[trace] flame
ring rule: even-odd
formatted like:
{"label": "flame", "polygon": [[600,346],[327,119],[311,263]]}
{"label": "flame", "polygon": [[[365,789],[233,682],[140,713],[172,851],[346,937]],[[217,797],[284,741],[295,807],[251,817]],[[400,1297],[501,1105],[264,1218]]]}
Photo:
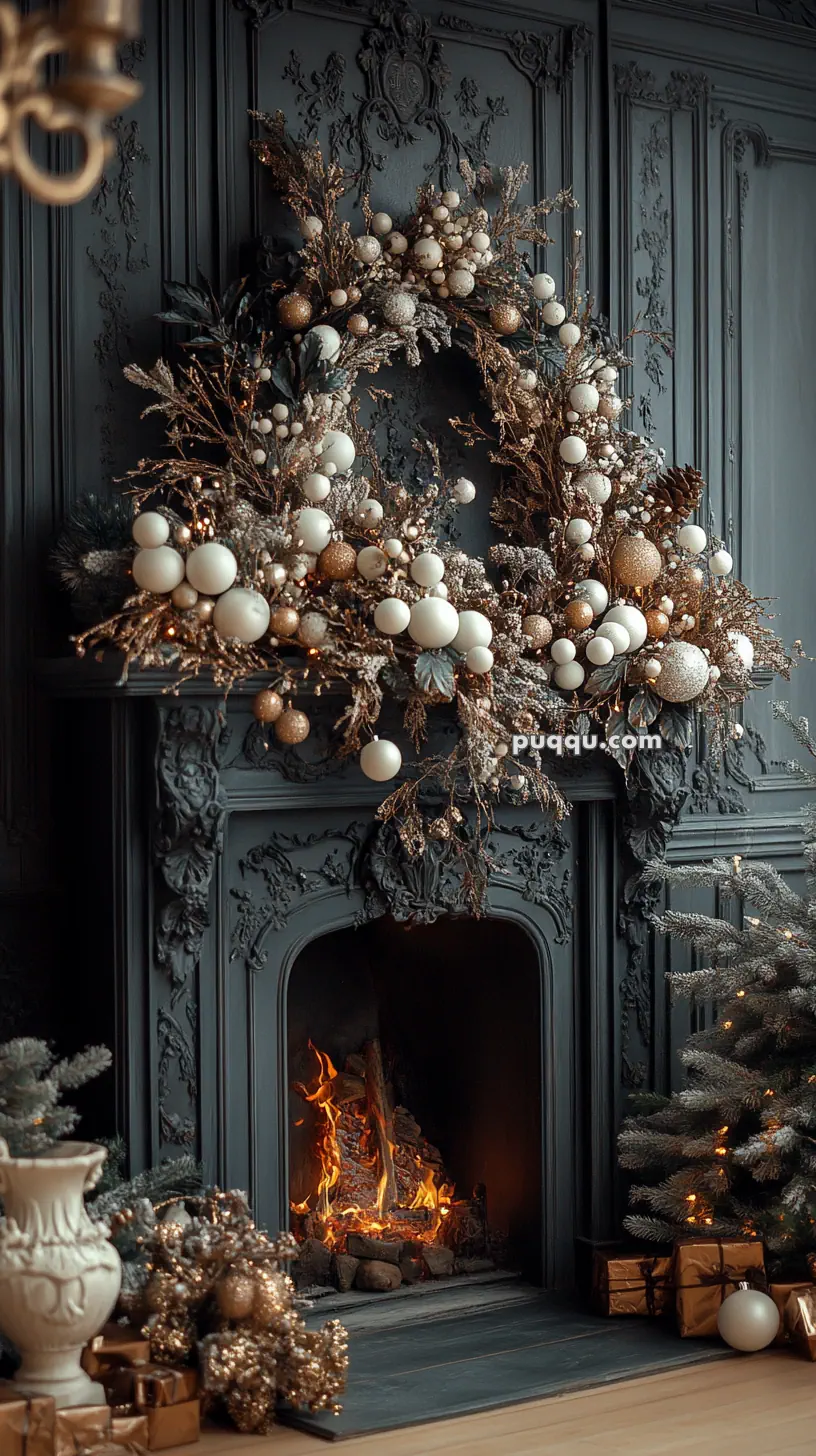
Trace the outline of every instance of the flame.
{"label": "flame", "polygon": [[[359,1142],[362,1153],[358,1166],[375,1169],[379,1160],[377,1149],[365,1114],[337,1103],[334,1094],[334,1080],[338,1074],[329,1055],[321,1051],[310,1041],[309,1046],[318,1060],[317,1076],[309,1089],[300,1083],[295,1088],[304,1099],[315,1107],[319,1114],[316,1147],[320,1168],[318,1183],[313,1195],[300,1202],[291,1204],[292,1211],[298,1214],[314,1213],[321,1221],[321,1238],[330,1247],[341,1245],[349,1232],[417,1239],[423,1242],[434,1242],[443,1220],[449,1216],[455,1188],[444,1182],[438,1184],[435,1170],[412,1155],[412,1160],[423,1176],[411,1203],[393,1209],[385,1207],[388,1179],[386,1167],[380,1171],[376,1193],[369,1208],[352,1203],[341,1205],[331,1199],[343,1172],[343,1154],[338,1130],[342,1114],[359,1118],[362,1125]],[[414,1228],[408,1215],[425,1208],[434,1216],[420,1228]],[[396,1164],[400,1159],[401,1146],[389,1140],[391,1155]]]}

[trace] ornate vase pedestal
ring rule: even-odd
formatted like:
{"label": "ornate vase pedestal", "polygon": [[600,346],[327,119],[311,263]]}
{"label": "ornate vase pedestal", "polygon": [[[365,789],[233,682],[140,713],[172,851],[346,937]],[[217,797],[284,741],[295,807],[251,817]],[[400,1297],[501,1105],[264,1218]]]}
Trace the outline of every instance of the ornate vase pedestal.
{"label": "ornate vase pedestal", "polygon": [[10,1157],[7,1144],[0,1138],[0,1192],[6,1216],[0,1222],[0,1326],[19,1351],[22,1361],[13,1381],[25,1394],[54,1396],[58,1407],[105,1403],[104,1389],[84,1372],[79,1362],[84,1345],[101,1328],[116,1303],[121,1280],[121,1263],[104,1223],[93,1223],[86,1210],[83,1196],[98,1180],[108,1151],[102,1146],[78,1142],[61,1142],[38,1157]]}

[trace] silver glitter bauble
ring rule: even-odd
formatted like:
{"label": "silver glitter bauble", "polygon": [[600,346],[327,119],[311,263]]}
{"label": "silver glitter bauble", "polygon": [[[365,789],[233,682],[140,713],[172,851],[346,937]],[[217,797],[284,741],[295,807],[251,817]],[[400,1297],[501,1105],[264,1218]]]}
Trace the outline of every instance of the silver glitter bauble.
{"label": "silver glitter bauble", "polygon": [[674,641],[667,644],[661,655],[661,671],[653,690],[664,700],[671,703],[685,703],[697,697],[707,687],[709,676],[709,663],[700,648],[690,642]]}
{"label": "silver glitter bauble", "polygon": [[415,297],[407,292],[397,291],[386,296],[382,306],[383,316],[387,323],[395,327],[401,327],[410,324],[415,317],[417,305]]}

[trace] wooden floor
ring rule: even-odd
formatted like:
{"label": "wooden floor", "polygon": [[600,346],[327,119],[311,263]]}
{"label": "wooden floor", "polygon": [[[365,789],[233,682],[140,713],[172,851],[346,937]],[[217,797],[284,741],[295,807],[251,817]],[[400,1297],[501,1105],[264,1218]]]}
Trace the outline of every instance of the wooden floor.
{"label": "wooden floor", "polygon": [[183,1448],[177,1456],[293,1456],[397,1456],[579,1456],[613,1452],[628,1456],[660,1456],[664,1452],[708,1456],[813,1456],[816,1451],[816,1365],[782,1350],[731,1359],[470,1417],[335,1443],[278,1428],[270,1437],[245,1436],[212,1430],[203,1434],[200,1446]]}

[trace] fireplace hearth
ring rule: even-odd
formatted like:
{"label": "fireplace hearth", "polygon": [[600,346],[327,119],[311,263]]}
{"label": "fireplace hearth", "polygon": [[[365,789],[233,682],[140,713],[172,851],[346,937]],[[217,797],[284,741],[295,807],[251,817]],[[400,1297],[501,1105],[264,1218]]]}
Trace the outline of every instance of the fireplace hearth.
{"label": "fireplace hearth", "polygon": [[306,945],[293,966],[288,992],[289,1182],[291,1225],[302,1246],[293,1277],[304,1292],[390,1292],[400,1287],[512,1269],[541,1281],[541,999],[534,949],[522,929],[495,921],[445,920],[408,930],[386,915],[367,926],[337,931]]}

